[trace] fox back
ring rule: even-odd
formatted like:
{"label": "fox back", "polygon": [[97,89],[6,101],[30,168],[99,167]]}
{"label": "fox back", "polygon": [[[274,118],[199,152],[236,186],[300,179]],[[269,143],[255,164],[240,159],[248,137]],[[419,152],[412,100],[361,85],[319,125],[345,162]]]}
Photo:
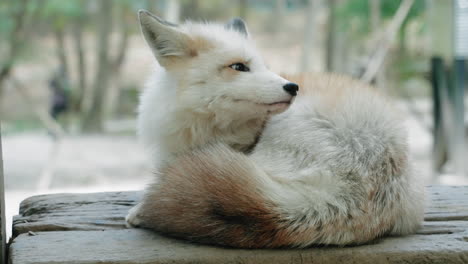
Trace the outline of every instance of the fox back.
{"label": "fox back", "polygon": [[415,232],[422,220],[424,199],[422,188],[411,168],[407,154],[406,132],[400,115],[386,98],[378,94],[365,84],[342,76],[321,74],[307,76],[296,99],[289,109],[268,121],[256,147],[250,155],[240,153],[223,144],[210,144],[184,154],[163,168],[156,181],[148,190],[140,211],[141,226],[154,229],[170,235],[204,243],[249,248],[303,247],[313,245],[352,245],[365,243],[384,235],[403,235]]}
{"label": "fox back", "polygon": [[405,128],[399,114],[385,97],[375,92],[372,87],[350,78],[331,74],[312,74],[288,77],[301,84],[301,88],[268,70],[255,50],[244,23],[236,19],[226,25],[189,23],[179,26],[171,25],[142,10],[140,17],[143,34],[162,68],[143,94],[139,119],[139,133],[144,143],[154,151],[159,150],[160,156],[156,158],[158,171],[156,180],[147,190],[142,202],[126,218],[130,224],[152,229],[169,235],[203,243],[246,248],[304,247],[312,245],[349,245],[366,243],[385,234],[402,235],[414,232],[422,221],[423,209],[422,187],[417,181],[408,159]]}

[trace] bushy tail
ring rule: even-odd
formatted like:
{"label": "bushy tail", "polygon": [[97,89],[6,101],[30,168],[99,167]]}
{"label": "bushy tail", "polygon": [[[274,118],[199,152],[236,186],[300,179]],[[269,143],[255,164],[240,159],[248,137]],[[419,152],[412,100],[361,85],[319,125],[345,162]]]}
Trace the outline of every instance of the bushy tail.
{"label": "bushy tail", "polygon": [[[245,248],[303,247],[312,244],[356,244],[366,242],[389,231],[395,219],[384,213],[380,215],[374,212],[373,204],[364,202],[358,204],[346,195],[339,202],[335,197],[329,200],[311,201],[310,197],[298,195],[297,189],[275,182],[262,171],[246,156],[222,145],[214,145],[181,156],[161,172],[158,182],[149,187],[140,208],[138,217],[142,227],[153,229],[172,236],[203,243]],[[287,209],[278,197],[294,197],[295,205]]]}
{"label": "bushy tail", "polygon": [[250,160],[243,154],[234,152],[227,147],[215,145],[183,155],[161,172],[158,182],[149,187],[140,208],[139,218],[143,227],[150,228],[170,235],[204,243],[247,248],[276,247],[288,245],[287,236],[280,231],[280,223],[281,215],[275,211],[275,205],[263,195],[261,185],[262,179],[257,176],[260,172]]}

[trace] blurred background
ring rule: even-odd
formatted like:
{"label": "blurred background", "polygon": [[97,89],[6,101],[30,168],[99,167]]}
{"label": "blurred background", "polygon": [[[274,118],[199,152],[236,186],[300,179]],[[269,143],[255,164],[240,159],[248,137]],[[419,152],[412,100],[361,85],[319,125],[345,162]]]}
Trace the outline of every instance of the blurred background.
{"label": "blurred background", "polygon": [[151,170],[144,152],[135,137],[136,106],[146,78],[156,63],[140,34],[136,12],[143,7],[172,22],[178,23],[188,20],[224,22],[234,16],[242,17],[247,23],[252,36],[269,66],[278,73],[299,74],[328,71],[349,74],[375,84],[377,89],[393,97],[407,119],[411,155],[418,173],[426,184],[468,184],[466,139],[467,135],[466,103],[467,71],[465,59],[468,55],[468,0],[197,0],[0,0],[0,114],[6,190],[7,220],[17,213],[19,201],[38,193],[111,191],[142,189],[150,180]]}

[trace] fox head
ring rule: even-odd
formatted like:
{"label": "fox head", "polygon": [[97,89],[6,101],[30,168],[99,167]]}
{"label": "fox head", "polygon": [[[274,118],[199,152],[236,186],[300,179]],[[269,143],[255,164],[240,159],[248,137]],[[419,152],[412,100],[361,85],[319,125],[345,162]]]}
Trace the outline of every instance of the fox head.
{"label": "fox head", "polygon": [[237,115],[265,115],[284,111],[289,105],[299,89],[297,85],[288,81],[269,70],[256,50],[251,40],[245,23],[237,17],[224,25],[220,24],[197,23],[187,22],[181,25],[175,25],[165,21],[146,11],[141,10],[139,16],[142,32],[146,41],[160,65],[177,81],[176,89],[177,103],[200,112],[206,111],[210,112],[217,111],[230,112]]}

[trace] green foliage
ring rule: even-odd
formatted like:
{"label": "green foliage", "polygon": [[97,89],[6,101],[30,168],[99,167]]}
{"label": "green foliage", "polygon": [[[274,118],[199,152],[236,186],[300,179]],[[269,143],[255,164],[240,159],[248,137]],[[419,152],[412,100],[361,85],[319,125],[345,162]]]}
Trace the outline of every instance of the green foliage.
{"label": "green foliage", "polygon": [[13,22],[11,18],[10,13],[11,12],[13,8],[17,8],[17,5],[11,5],[10,2],[6,1],[0,1],[0,35],[3,36],[7,34],[8,32],[12,30],[13,26]]}
{"label": "green foliage", "polygon": [[[353,30],[353,32],[363,35],[367,34],[370,30],[370,13],[369,0],[349,0],[338,6],[336,12],[339,22],[340,30],[344,31]],[[380,9],[382,20],[388,19],[393,17],[401,4],[402,0],[380,0]],[[404,23],[405,24],[410,20],[419,16],[425,9],[425,0],[416,0],[413,5]]]}
{"label": "green foliage", "polygon": [[[10,69],[16,60],[23,55],[24,47],[29,44],[26,29],[28,29],[33,22],[36,23],[36,21],[32,21],[39,13],[42,1],[12,0],[5,0],[0,2],[0,66],[1,70]],[[6,70],[7,73],[10,70]]]}
{"label": "green foliage", "polygon": [[[395,13],[400,5],[402,1],[403,0],[382,0],[382,6],[381,10],[383,18],[384,17],[392,17]],[[415,0],[415,1],[408,15],[407,19],[411,20],[412,19],[420,15],[425,9],[425,0]]]}
{"label": "green foliage", "polygon": [[46,17],[61,16],[73,17],[77,17],[81,15],[83,11],[82,5],[79,3],[83,1],[77,0],[69,0],[65,1],[61,0],[47,0],[45,5],[44,8],[44,14]]}
{"label": "green foliage", "polygon": [[368,0],[350,0],[352,1],[347,1],[343,4],[339,5],[336,11],[336,16],[338,20],[339,26],[340,31],[345,31],[351,28],[360,33],[365,33],[369,31],[369,9]]}
{"label": "green foliage", "polygon": [[51,24],[57,29],[62,29],[71,21],[69,20],[74,20],[78,18],[83,15],[85,11],[83,1],[77,0],[65,0],[67,1],[59,0],[47,0],[44,7],[43,14],[44,18],[51,21]]}
{"label": "green foliage", "polygon": [[125,8],[130,9],[134,11],[141,9],[148,8],[148,1],[146,0],[116,0],[115,3],[124,7]]}
{"label": "green foliage", "polygon": [[16,134],[17,133],[24,131],[39,131],[43,130],[43,128],[39,120],[37,119],[31,118],[30,117],[23,119],[9,120],[5,120],[2,124],[2,132],[1,130],[2,135]]}
{"label": "green foliage", "polygon": [[3,1],[0,1],[0,36],[8,38],[11,34],[14,29],[15,31],[15,16],[22,14],[22,15],[26,16],[30,16],[40,5],[39,1],[24,1],[26,4],[26,6],[23,5],[23,1],[13,0],[7,0]]}

